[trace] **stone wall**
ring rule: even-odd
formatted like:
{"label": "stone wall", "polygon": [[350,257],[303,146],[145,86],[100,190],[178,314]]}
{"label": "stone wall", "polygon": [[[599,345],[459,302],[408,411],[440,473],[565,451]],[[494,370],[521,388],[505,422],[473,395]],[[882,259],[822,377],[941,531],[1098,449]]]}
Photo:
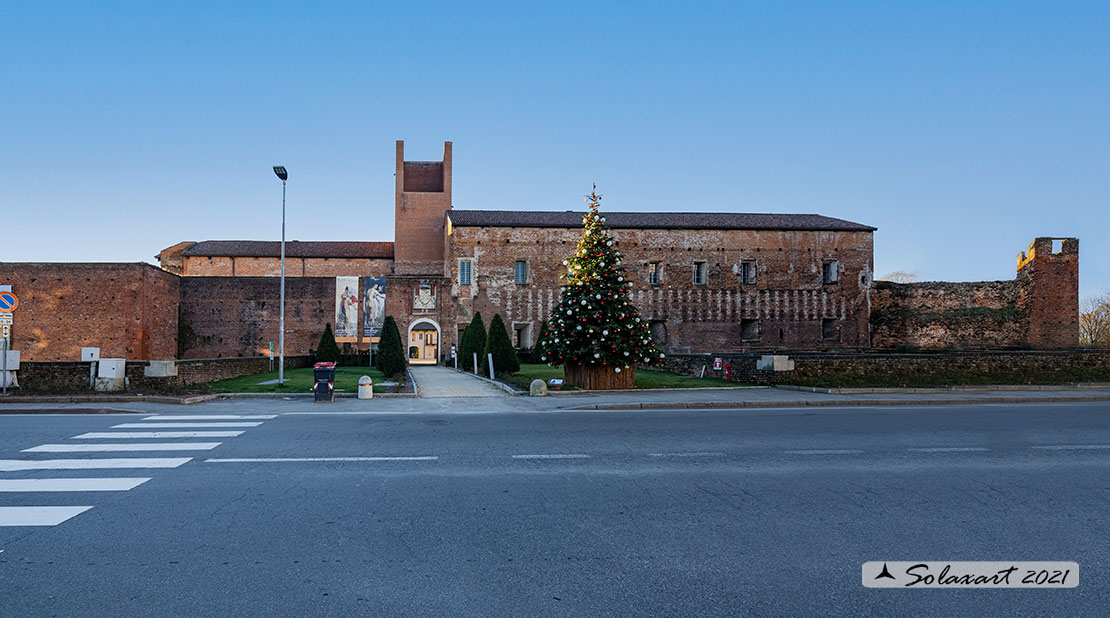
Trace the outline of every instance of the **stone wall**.
{"label": "stone wall", "polygon": [[1016,348],[1028,346],[1030,315],[1029,308],[1029,279],[1022,277],[1011,281],[973,282],[951,283],[947,282],[895,283],[877,280],[872,297],[872,347],[882,349],[903,347],[932,349],[939,348]]}
{"label": "stone wall", "polygon": [[[132,391],[145,388],[186,387],[241,376],[270,371],[268,358],[250,358],[196,359],[177,361],[177,376],[164,378],[145,378],[144,371],[147,363],[143,361],[128,362],[124,371],[130,383]],[[89,391],[90,362],[21,362],[18,378],[21,391],[47,394],[54,393]],[[284,367],[288,370],[312,366],[313,356],[286,356]]]}
{"label": "stone wall", "polygon": [[704,366],[706,376],[723,377],[712,370],[714,355],[733,365],[732,381],[762,384],[783,384],[826,387],[841,386],[938,386],[964,384],[1048,384],[1082,382],[1110,382],[1110,349],[1092,349],[1080,351],[968,351],[916,353],[788,353],[795,366],[794,371],[773,373],[755,370],[758,354],[672,355],[665,359],[659,368],[684,375],[698,376]]}
{"label": "stone wall", "polygon": [[144,263],[8,263],[0,263],[0,281],[11,284],[20,301],[12,327],[12,348],[20,351],[23,362],[64,361],[80,361],[82,347],[98,347],[103,358],[125,358],[129,360],[171,359],[175,357],[178,322],[179,277]]}

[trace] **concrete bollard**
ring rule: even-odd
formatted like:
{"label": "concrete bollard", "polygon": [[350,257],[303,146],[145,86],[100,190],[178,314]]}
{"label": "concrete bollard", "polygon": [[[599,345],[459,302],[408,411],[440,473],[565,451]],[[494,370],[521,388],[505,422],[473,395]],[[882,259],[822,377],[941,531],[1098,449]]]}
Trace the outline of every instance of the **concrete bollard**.
{"label": "concrete bollard", "polygon": [[547,384],[541,379],[535,379],[530,384],[530,396],[537,397],[547,396]]}
{"label": "concrete bollard", "polygon": [[371,399],[373,396],[373,386],[372,379],[368,376],[363,376],[359,378],[358,395],[358,399]]}

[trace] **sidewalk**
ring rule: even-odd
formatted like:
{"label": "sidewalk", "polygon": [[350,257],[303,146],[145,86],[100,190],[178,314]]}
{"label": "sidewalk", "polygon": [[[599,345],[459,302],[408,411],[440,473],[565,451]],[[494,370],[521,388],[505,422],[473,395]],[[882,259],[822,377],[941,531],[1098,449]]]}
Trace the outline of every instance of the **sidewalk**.
{"label": "sidewalk", "polygon": [[506,393],[497,387],[467,374],[444,367],[429,365],[411,365],[409,371],[416,385],[418,396],[422,398],[454,398],[477,397],[504,397]]}

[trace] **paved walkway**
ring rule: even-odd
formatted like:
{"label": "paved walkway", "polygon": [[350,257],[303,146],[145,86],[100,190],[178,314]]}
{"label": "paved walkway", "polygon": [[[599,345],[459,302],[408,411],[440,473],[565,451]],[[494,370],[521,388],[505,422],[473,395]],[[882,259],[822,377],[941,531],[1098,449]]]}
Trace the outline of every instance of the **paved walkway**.
{"label": "paved walkway", "polygon": [[410,367],[410,371],[418,389],[419,396],[426,398],[488,397],[494,397],[507,396],[506,392],[497,387],[471,376],[445,367],[426,365],[415,365]]}

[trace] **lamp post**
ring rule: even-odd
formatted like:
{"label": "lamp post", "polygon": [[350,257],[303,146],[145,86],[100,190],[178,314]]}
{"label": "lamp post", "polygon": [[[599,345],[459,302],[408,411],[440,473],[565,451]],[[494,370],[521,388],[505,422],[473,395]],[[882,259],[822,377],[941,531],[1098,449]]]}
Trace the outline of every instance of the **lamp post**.
{"label": "lamp post", "polygon": [[279,372],[278,383],[281,387],[284,382],[284,311],[285,289],[285,212],[287,172],[285,166],[274,166],[273,169],[278,178],[282,181],[283,188],[282,211],[281,256],[281,260],[279,316]]}

